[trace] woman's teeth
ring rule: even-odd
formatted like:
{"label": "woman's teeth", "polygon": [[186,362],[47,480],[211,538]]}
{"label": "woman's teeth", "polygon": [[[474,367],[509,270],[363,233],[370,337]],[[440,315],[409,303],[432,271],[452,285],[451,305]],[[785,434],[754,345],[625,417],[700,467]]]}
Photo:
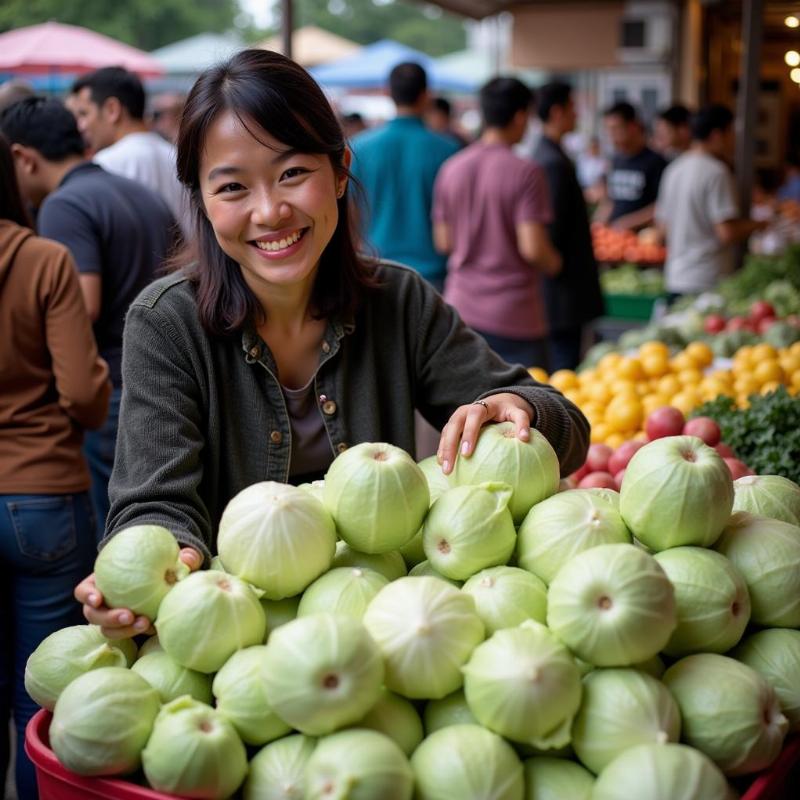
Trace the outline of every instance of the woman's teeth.
{"label": "woman's teeth", "polygon": [[297,230],[289,236],[276,241],[259,241],[257,240],[253,243],[260,249],[274,252],[286,249],[298,241],[303,234],[303,230]]}

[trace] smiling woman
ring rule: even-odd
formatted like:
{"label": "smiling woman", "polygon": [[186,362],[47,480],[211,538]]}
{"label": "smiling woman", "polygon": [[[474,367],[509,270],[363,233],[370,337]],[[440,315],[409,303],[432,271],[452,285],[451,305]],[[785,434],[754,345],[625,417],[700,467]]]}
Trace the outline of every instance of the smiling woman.
{"label": "smiling woman", "polygon": [[[414,270],[359,254],[350,199],[349,152],[335,114],[320,88],[301,67],[277,53],[249,49],[201,75],[188,97],[178,139],[178,175],[191,193],[195,231],[175,273],[157,281],[141,294],[127,315],[123,365],[124,387],[107,537],[133,525],[157,524],[170,529],[183,547],[184,561],[196,569],[214,553],[217,527],[225,504],[244,487],[266,480],[300,483],[324,475],[336,455],[358,442],[385,441],[414,454],[414,409],[442,432],[438,455],[444,472],[451,472],[458,452],[469,458],[485,422],[512,421],[518,438],[528,440],[531,423],[553,444],[565,475],[583,463],[588,443],[588,424],[577,408],[553,388],[535,383],[522,366],[510,366],[498,358]],[[130,636],[150,624],[125,609],[108,609],[90,576],[75,591],[87,618],[113,636]]]}

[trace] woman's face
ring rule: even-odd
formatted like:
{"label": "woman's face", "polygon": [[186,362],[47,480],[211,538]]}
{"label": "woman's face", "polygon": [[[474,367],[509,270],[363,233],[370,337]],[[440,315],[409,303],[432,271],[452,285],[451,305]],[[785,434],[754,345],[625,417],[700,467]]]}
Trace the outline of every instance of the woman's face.
{"label": "woman's face", "polygon": [[320,257],[332,237],[338,221],[337,195],[344,191],[346,178],[336,174],[329,156],[294,152],[254,124],[249,126],[261,141],[254,139],[232,112],[224,112],[209,126],[200,162],[200,189],[206,213],[222,250],[240,265],[246,282],[257,295],[265,289],[313,283]]}

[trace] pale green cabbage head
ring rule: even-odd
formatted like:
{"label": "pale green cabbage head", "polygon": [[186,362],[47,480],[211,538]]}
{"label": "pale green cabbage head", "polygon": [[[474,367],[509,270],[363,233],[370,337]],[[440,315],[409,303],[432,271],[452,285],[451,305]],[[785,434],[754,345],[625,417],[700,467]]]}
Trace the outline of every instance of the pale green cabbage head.
{"label": "pale green cabbage head", "polygon": [[142,751],[147,743],[160,707],[158,693],[139,675],[126,668],[118,667],[102,667],[75,678],[61,693],[55,706],[49,733],[51,746],[57,758],[68,769],[83,776],[122,775],[132,773],[139,767]]}
{"label": "pale green cabbage head", "polygon": [[243,800],[304,800],[306,767],[316,745],[316,739],[297,734],[280,739],[265,746],[254,756],[250,763],[248,776],[243,789]]}
{"label": "pale green cabbage head", "polygon": [[149,784],[156,791],[208,800],[228,800],[243,782],[247,773],[247,758],[246,751],[233,726],[214,709],[185,695],[163,706],[154,724],[152,734],[142,754],[142,766]]}
{"label": "pale green cabbage head", "polygon": [[664,571],[652,556],[631,544],[611,544],[598,546],[580,553],[562,567],[549,586],[547,621],[552,631],[579,657],[597,666],[628,666],[645,660],[660,652],[667,643],[677,623],[674,590]]}
{"label": "pale green cabbage head", "polygon": [[767,768],[779,755],[788,729],[788,721],[781,711],[774,689],[755,670],[731,658],[715,654],[696,654],[681,659],[666,671],[663,680],[677,702],[681,713],[683,741],[706,754],[728,775],[742,775]]}
{"label": "pale green cabbage head", "polygon": [[330,567],[335,551],[336,531],[333,521],[319,500],[310,493],[296,487],[275,482],[260,482],[247,487],[230,500],[220,520],[217,542],[219,554],[228,571],[263,590],[265,597],[276,600],[297,595]]}
{"label": "pale green cabbage head", "polygon": [[465,696],[470,709],[481,724],[506,738],[540,747],[560,747],[569,743],[571,723],[581,703],[581,684],[580,673],[571,654],[545,626],[528,619],[518,627],[501,630],[475,649],[470,660],[463,668]]}
{"label": "pale green cabbage head", "polygon": [[715,764],[699,751],[681,744],[645,744],[626,750],[607,766],[595,783],[591,800],[694,800],[730,800],[731,796],[725,777]]}
{"label": "pale green cabbage head", "polygon": [[559,493],[535,505],[529,512],[518,531],[517,558],[520,566],[536,575],[546,583],[551,582],[560,568],[575,555],[600,544],[631,543],[631,535],[620,514],[617,506],[603,496],[587,489],[576,489]]}
{"label": "pale green cabbage head", "polygon": [[346,614],[360,620],[363,616],[370,602],[380,590],[389,583],[386,577],[373,569],[358,567],[340,567],[327,572],[308,587],[302,595],[298,609],[298,618],[318,613]]}
{"label": "pale green cabbage head", "polygon": [[147,616],[151,621],[155,620],[162,600],[175,584],[189,574],[189,567],[183,563],[179,557],[180,546],[170,530],[154,525],[139,525],[124,529],[112,537],[99,553],[94,566],[95,582],[108,607],[130,609],[134,614]]}
{"label": "pale green cabbage head", "polygon": [[450,725],[465,724],[480,725],[468,706],[463,688],[438,700],[431,700],[426,704],[423,717],[425,733],[429,735],[440,729]]}
{"label": "pale green cabbage head", "polygon": [[399,551],[376,554],[363,553],[353,549],[346,542],[340,541],[336,544],[335,556],[330,569],[345,567],[355,567],[371,569],[381,574],[389,581],[395,580],[406,575],[407,571],[404,559]]}
{"label": "pale green cabbage head", "polygon": [[458,689],[463,683],[461,667],[484,637],[484,627],[477,614],[472,598],[438,578],[428,577],[405,577],[386,585],[371,602],[363,619],[364,624],[381,651],[386,667],[385,685],[391,690],[412,699],[438,699]]}
{"label": "pale green cabbage head", "polygon": [[639,744],[675,742],[679,741],[681,720],[677,704],[665,686],[658,680],[642,672],[629,669],[597,669],[585,677],[583,683],[583,699],[572,730],[572,745],[580,761],[597,775],[622,752]]}
{"label": "pale green cabbage head", "polygon": [[490,798],[494,800],[524,800],[524,784],[522,764],[513,749],[503,738],[478,725],[450,725],[428,736],[416,750],[410,762],[414,772],[418,800],[447,800],[475,798]]}
{"label": "pale green cabbage head", "polygon": [[409,758],[424,737],[422,722],[416,709],[408,700],[383,688],[377,702],[365,716],[352,726],[356,728],[366,728],[380,732],[392,739]]}
{"label": "pale green cabbage head", "polygon": [[383,553],[396,550],[409,542],[421,527],[429,506],[429,490],[425,475],[409,455],[400,448],[384,443],[362,443],[348,449],[334,460],[325,477],[324,498],[325,505],[335,521],[340,537],[355,549],[367,553]]}
{"label": "pale green cabbage head", "polygon": [[590,772],[580,765],[567,759],[544,756],[537,756],[524,762],[524,770],[526,795],[529,800],[585,800],[591,800],[594,777]]}
{"label": "pale green cabbage head", "polygon": [[414,787],[414,777],[408,760],[396,743],[387,736],[374,730],[360,729],[343,731],[320,738],[307,766],[305,778],[306,782],[305,800],[328,800],[334,798],[351,800],[411,800]]}
{"label": "pale green cabbage head", "polygon": [[263,745],[290,732],[291,728],[274,713],[267,699],[265,655],[267,650],[266,646],[252,646],[234,653],[214,677],[213,688],[217,711],[233,725],[243,742],[249,745]]}
{"label": "pale green cabbage head", "polygon": [[789,479],[778,475],[751,475],[734,480],[734,511],[745,511],[755,515],[783,521],[795,525],[800,525],[800,486]]}
{"label": "pale green cabbage head", "polygon": [[307,735],[322,735],[358,721],[372,708],[379,698],[384,676],[384,668],[379,649],[363,625],[352,617],[329,614],[316,614],[294,620],[273,632],[263,658],[263,679],[265,683],[267,701],[277,716],[293,728]]}
{"label": "pale green cabbage head", "polygon": [[209,675],[192,670],[180,665],[163,650],[148,652],[139,658],[131,669],[143,677],[158,693],[161,704],[166,703],[185,695],[188,695],[201,702],[208,704],[212,703],[211,679]]}
{"label": "pale green cabbage head", "polygon": [[484,483],[479,485],[461,486],[443,493],[430,509],[423,526],[423,546],[429,562],[439,572],[450,579],[464,580],[484,568],[505,564],[513,553],[516,541],[516,533],[512,517],[507,507],[512,491],[510,485],[498,483]]}
{"label": "pale green cabbage head", "polygon": [[99,628],[89,625],[76,625],[61,629],[49,635],[37,647],[27,661],[24,677],[25,689],[32,699],[41,707],[52,710],[62,691],[77,677],[89,671],[108,666],[127,667],[128,662],[122,649],[102,635]]}

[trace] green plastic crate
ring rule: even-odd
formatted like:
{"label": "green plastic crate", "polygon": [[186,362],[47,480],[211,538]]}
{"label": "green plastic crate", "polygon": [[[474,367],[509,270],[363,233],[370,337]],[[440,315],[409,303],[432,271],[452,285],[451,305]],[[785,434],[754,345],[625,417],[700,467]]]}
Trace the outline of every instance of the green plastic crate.
{"label": "green plastic crate", "polygon": [[606,316],[613,318],[636,320],[650,320],[654,304],[666,295],[660,294],[645,295],[625,294],[604,294]]}

